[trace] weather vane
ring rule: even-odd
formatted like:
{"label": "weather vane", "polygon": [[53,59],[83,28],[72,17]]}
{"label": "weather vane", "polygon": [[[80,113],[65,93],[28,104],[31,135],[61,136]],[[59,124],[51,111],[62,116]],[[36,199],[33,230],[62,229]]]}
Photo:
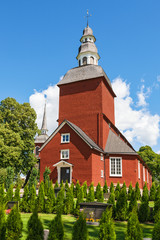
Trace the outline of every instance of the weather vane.
{"label": "weather vane", "polygon": [[87,8],[87,16],[84,17],[87,18],[87,28],[88,26],[88,18],[93,15],[90,14],[90,16]]}

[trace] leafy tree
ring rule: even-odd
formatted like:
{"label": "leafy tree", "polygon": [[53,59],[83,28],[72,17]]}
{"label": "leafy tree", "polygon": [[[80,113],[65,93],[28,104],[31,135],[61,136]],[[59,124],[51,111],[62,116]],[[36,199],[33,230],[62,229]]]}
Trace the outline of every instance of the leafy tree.
{"label": "leafy tree", "polygon": [[14,171],[13,167],[10,167],[10,166],[6,168],[7,174],[5,182],[6,191],[8,191],[9,187],[13,184],[14,176]]}
{"label": "leafy tree", "polygon": [[152,149],[151,147],[146,145],[146,146],[141,147],[138,152],[138,153],[140,156],[148,166],[152,172],[152,174],[153,180],[160,181],[160,154],[155,153]]}
{"label": "leafy tree", "polygon": [[67,180],[66,179],[65,185],[65,189],[68,190],[69,189],[69,185]]}
{"label": "leafy tree", "polygon": [[41,181],[38,194],[38,200],[37,198],[38,202],[38,212],[44,212],[45,202],[45,198],[44,187],[44,183],[45,182]]}
{"label": "leafy tree", "polygon": [[114,193],[114,186],[113,182],[111,182],[110,187],[110,193]]}
{"label": "leafy tree", "polygon": [[127,226],[127,231],[126,235],[125,240],[143,240],[142,229],[139,222],[137,214],[137,212],[134,208],[133,210],[130,214]]}
{"label": "leafy tree", "polygon": [[87,196],[87,189],[88,189],[87,185],[87,181],[85,181],[82,186],[83,186],[84,198],[88,197]]}
{"label": "leafy tree", "polygon": [[104,200],[103,190],[100,189],[100,191],[97,197],[97,202],[103,202]]}
{"label": "leafy tree", "polygon": [[31,108],[29,103],[19,104],[15,99],[11,98],[7,98],[2,100],[0,104],[0,156],[1,160],[0,163],[0,167],[4,167],[10,166],[14,167],[17,174],[20,170],[23,174],[27,174],[29,170],[33,167],[37,160],[34,155],[34,137],[38,131],[38,129],[36,122],[35,124],[36,116],[35,110]]}
{"label": "leafy tree", "polygon": [[73,193],[69,187],[66,193],[66,197],[64,201],[64,213],[66,214],[73,213],[74,207],[74,198]]}
{"label": "leafy tree", "polygon": [[83,185],[78,192],[77,195],[76,207],[75,212],[76,215],[79,215],[80,210],[80,206],[79,203],[83,202],[84,198]]}
{"label": "leafy tree", "polygon": [[131,200],[132,190],[133,192],[132,183],[130,183],[128,191],[128,200]]}
{"label": "leafy tree", "polygon": [[155,222],[154,228],[152,234],[152,240],[159,240],[160,238],[160,218],[159,220],[156,224]]}
{"label": "leafy tree", "polygon": [[63,213],[64,201],[64,194],[65,190],[64,192],[64,187],[61,187],[60,191],[58,193],[56,200],[56,212],[62,214]]}
{"label": "leafy tree", "polygon": [[44,233],[43,226],[41,221],[38,217],[37,208],[35,208],[33,213],[30,217],[28,221],[27,226],[28,233],[27,238],[26,240],[43,240],[44,238]]}
{"label": "leafy tree", "polygon": [[29,212],[29,194],[28,185],[26,184],[24,188],[24,192],[22,200],[20,204],[20,210],[23,212]]}
{"label": "leafy tree", "polygon": [[17,240],[21,238],[22,236],[22,231],[23,223],[21,219],[21,216],[16,205],[15,205],[11,211],[7,219],[6,226],[6,239],[9,240],[15,240],[15,239]]}
{"label": "leafy tree", "polygon": [[73,195],[74,195],[74,183],[72,182],[70,186],[70,189]]}
{"label": "leafy tree", "polygon": [[0,204],[0,238],[1,240],[5,240],[6,227],[6,223],[5,216],[6,215],[5,212],[5,208],[4,204]]}
{"label": "leafy tree", "polygon": [[122,188],[120,194],[119,193],[119,198],[117,199],[116,210],[116,217],[118,220],[122,220],[122,221],[126,220],[127,214],[127,196],[125,188]]}
{"label": "leafy tree", "polygon": [[0,207],[4,202],[5,204],[5,197],[4,184],[0,184]]}
{"label": "leafy tree", "polygon": [[89,202],[93,202],[95,198],[94,193],[94,186],[92,182],[91,185],[89,187],[89,192],[88,192],[86,201]]}
{"label": "leafy tree", "polygon": [[64,238],[64,229],[61,215],[59,212],[53,220],[52,220],[50,225],[49,230],[48,240],[63,240]]}
{"label": "leafy tree", "polygon": [[150,198],[149,196],[150,201],[154,201],[155,199],[156,191],[156,187],[155,182],[153,182],[150,190]]}
{"label": "leafy tree", "polygon": [[60,188],[63,188],[64,186],[63,180],[62,179],[60,186]]}
{"label": "leafy tree", "polygon": [[51,172],[51,170],[50,169],[46,167],[44,172],[43,175],[44,182],[45,188],[44,187],[45,193],[45,195],[47,195],[50,183],[50,176],[49,176]]}
{"label": "leafy tree", "polygon": [[105,179],[105,183],[103,187],[103,193],[108,193],[108,189],[107,182]]}
{"label": "leafy tree", "polygon": [[56,182],[54,186],[54,189],[59,187],[59,185],[57,181]]}
{"label": "leafy tree", "polygon": [[140,191],[139,184],[140,183],[136,182],[135,189],[136,199],[139,200],[141,199],[141,195]]}
{"label": "leafy tree", "polygon": [[115,190],[115,199],[117,200],[119,196],[121,190],[120,183],[118,182],[116,187]]}
{"label": "leafy tree", "polygon": [[149,214],[149,200],[148,189],[146,183],[145,184],[143,188],[143,192],[142,199],[138,214],[139,220],[140,222],[144,222],[148,220]]}
{"label": "leafy tree", "polygon": [[[36,190],[34,185],[34,183],[30,189],[29,194],[28,206],[29,204],[29,211],[32,212],[34,211],[36,203]],[[42,200],[42,205],[41,205],[39,210],[42,211],[42,208],[44,211],[43,206],[43,189],[41,189],[41,193],[39,195],[40,199],[39,197],[39,202],[41,198]]]}
{"label": "leafy tree", "polygon": [[31,188],[34,184],[35,189],[37,185],[37,182],[38,172],[37,168],[33,167],[35,168],[32,168],[31,175],[30,173],[28,188],[29,186],[29,192]]}
{"label": "leafy tree", "polygon": [[125,181],[122,186],[122,189],[126,189],[125,190],[127,194],[127,189]]}
{"label": "leafy tree", "polygon": [[78,220],[74,223],[72,235],[72,240],[88,240],[88,232],[86,222],[85,216],[84,218],[83,213],[80,213]]}
{"label": "leafy tree", "polygon": [[100,225],[99,229],[100,227],[99,234],[99,240],[116,240],[116,236],[114,224],[112,217],[112,211],[111,207],[109,210],[108,208],[103,212],[102,217],[100,220]]}

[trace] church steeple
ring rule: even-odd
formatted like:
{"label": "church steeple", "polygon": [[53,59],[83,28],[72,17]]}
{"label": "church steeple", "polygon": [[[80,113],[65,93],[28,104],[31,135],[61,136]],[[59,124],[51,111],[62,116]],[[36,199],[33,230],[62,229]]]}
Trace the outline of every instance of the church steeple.
{"label": "church steeple", "polygon": [[47,124],[46,111],[46,101],[45,103],[44,110],[43,119],[42,123],[41,132],[42,135],[46,135],[48,130],[47,129]]}
{"label": "church steeple", "polygon": [[94,37],[92,29],[90,28],[87,20],[87,26],[83,31],[83,35],[80,40],[81,44],[81,46],[79,48],[78,54],[76,58],[77,58],[79,66],[88,65],[86,64],[91,64],[98,65],[98,61],[100,58],[95,44],[96,38]]}

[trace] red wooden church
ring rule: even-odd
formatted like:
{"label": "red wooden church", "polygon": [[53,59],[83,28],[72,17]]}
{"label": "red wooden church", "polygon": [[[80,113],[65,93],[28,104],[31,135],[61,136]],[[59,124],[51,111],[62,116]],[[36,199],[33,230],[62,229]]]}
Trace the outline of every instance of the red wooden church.
{"label": "red wooden church", "polygon": [[108,186],[112,181],[116,185],[119,180],[121,185],[125,181],[128,188],[131,181],[133,186],[138,180],[141,190],[146,181],[149,189],[152,181],[150,169],[148,167],[139,156],[129,142],[115,126],[114,103],[115,94],[112,88],[111,82],[104,71],[101,66],[98,66],[99,55],[95,43],[96,40],[91,29],[88,25],[83,31],[83,35],[80,40],[81,42],[77,58],[79,66],[68,71],[60,82],[57,84],[60,89],[59,104],[59,116],[57,129],[48,137],[46,133],[47,130],[46,125],[45,110],[42,128],[42,134],[35,139],[36,149],[40,151],[38,157],[40,160],[40,180],[42,180],[45,167],[49,167],[51,171],[50,177],[54,183],[57,179],[59,183],[68,180],[69,183],[79,180],[80,184],[87,180],[88,186],[92,181],[96,187],[99,181],[102,186],[107,179]]}

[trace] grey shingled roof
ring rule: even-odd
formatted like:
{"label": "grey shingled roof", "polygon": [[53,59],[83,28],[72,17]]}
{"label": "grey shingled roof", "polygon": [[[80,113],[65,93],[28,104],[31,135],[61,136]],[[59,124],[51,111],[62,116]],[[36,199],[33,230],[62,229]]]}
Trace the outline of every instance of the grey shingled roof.
{"label": "grey shingled roof", "polygon": [[90,137],[79,128],[79,127],[72,123],[67,120],[65,120],[71,127],[71,128],[77,132],[81,137],[83,139],[91,146],[91,148],[98,150],[98,151],[103,152],[103,151]]}
{"label": "grey shingled roof", "polygon": [[126,143],[111,130],[110,129],[109,134],[105,148],[105,152],[109,153],[120,154],[133,154],[138,155],[131,147],[126,144],[128,143]]}
{"label": "grey shingled roof", "polygon": [[69,70],[64,76],[62,80],[56,85],[60,86],[61,85],[70,83],[80,81],[86,80],[99,77],[104,77],[111,88],[112,90],[112,86],[111,83],[109,79],[104,71],[101,66],[97,65],[85,65],[83,66],[77,67]]}

